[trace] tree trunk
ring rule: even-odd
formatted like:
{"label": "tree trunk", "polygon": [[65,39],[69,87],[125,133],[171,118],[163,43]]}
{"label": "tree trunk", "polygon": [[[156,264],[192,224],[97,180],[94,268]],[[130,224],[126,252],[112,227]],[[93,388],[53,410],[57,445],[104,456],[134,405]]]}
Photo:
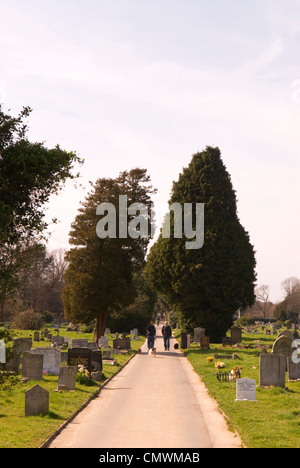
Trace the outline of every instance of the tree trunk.
{"label": "tree trunk", "polygon": [[5,319],[4,314],[4,300],[0,305],[0,320],[4,320]]}
{"label": "tree trunk", "polygon": [[104,336],[104,334],[106,327],[106,322],[107,314],[106,312],[102,312],[98,315],[97,320],[96,327],[94,333],[94,342],[98,343],[98,339],[102,336]]}

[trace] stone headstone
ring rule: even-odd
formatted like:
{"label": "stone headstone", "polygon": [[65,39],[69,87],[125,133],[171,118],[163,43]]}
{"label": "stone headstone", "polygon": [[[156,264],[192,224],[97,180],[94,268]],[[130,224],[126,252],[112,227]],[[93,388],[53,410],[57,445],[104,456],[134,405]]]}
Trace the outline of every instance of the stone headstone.
{"label": "stone headstone", "polygon": [[119,349],[130,350],[131,348],[131,339],[129,338],[121,339],[123,338],[119,338],[115,340],[113,340],[113,348],[115,349],[119,347],[121,348]]}
{"label": "stone headstone", "polygon": [[98,339],[98,343],[99,347],[101,345],[105,347],[108,347],[108,338],[106,336],[102,336]]}
{"label": "stone headstone", "polygon": [[210,338],[207,336],[201,336],[200,339],[200,345],[201,349],[209,349]]}
{"label": "stone headstone", "polygon": [[[92,350],[91,353],[91,360],[92,366],[98,370],[101,370],[102,372],[102,351],[100,350]],[[98,365],[95,365],[96,364]]]}
{"label": "stone headstone", "polygon": [[73,339],[72,342],[72,348],[78,348],[82,347],[83,348],[87,348],[88,346],[88,339]]}
{"label": "stone headstone", "polygon": [[77,371],[78,370],[77,366],[62,366],[59,371],[58,384],[58,390],[75,390]]}
{"label": "stone headstone", "polygon": [[222,338],[222,346],[231,346],[232,342],[231,337],[226,337],[228,336]]}
{"label": "stone headstone", "polygon": [[187,334],[187,348],[190,348],[191,339],[191,335],[189,334]]}
{"label": "stone headstone", "polygon": [[231,330],[231,344],[234,345],[241,342],[242,340],[242,329],[239,327],[232,327]]}
{"label": "stone headstone", "polygon": [[33,354],[42,354],[44,358],[43,361],[43,372],[47,374],[54,375],[58,375],[59,373],[60,366],[61,360],[61,351],[58,349],[51,347],[37,347],[39,348],[35,348],[30,351]]}
{"label": "stone headstone", "polygon": [[4,340],[1,339],[0,342],[0,363],[5,364],[6,362],[6,346]]}
{"label": "stone headstone", "polygon": [[111,330],[107,328],[105,331],[105,335],[107,335],[111,334]]}
{"label": "stone headstone", "polygon": [[18,353],[23,353],[30,350],[32,346],[32,339],[30,338],[15,338],[13,342],[13,350]]}
{"label": "stone headstone", "polygon": [[282,330],[278,335],[277,339],[281,337],[282,336],[284,336],[288,338],[293,341],[294,339],[294,335],[291,331],[287,330]]}
{"label": "stone headstone", "polygon": [[24,379],[31,380],[42,380],[43,376],[43,355],[41,354],[34,354],[28,351],[24,351],[26,352],[23,352],[22,367],[22,376]]}
{"label": "stone headstone", "polygon": [[111,358],[112,350],[102,350],[102,353],[103,359],[109,359]]}
{"label": "stone headstone", "polygon": [[64,343],[64,337],[57,335],[58,336],[53,336],[51,342],[53,343],[51,344],[56,344],[58,346],[62,346]]}
{"label": "stone headstone", "polygon": [[291,357],[292,354],[295,349],[292,345],[294,340],[294,338],[290,338],[290,337],[285,335],[281,335],[281,336],[277,338],[275,342],[273,343],[272,352],[274,354],[279,354],[285,356],[286,358]]}
{"label": "stone headstone", "polygon": [[294,361],[291,357],[287,358],[288,379],[290,381],[296,380],[300,380],[300,361],[299,363],[296,359],[294,363]]}
{"label": "stone headstone", "polygon": [[70,337],[64,337],[64,343],[66,343],[69,347],[70,345]]}
{"label": "stone headstone", "polygon": [[68,365],[71,366],[79,366],[81,365],[87,368],[90,373],[91,371],[91,355],[92,351],[88,348],[82,348],[78,347],[80,348],[69,348],[68,351]]}
{"label": "stone headstone", "polygon": [[282,355],[265,353],[260,354],[260,386],[274,386],[285,387],[286,357]]}
{"label": "stone headstone", "polygon": [[181,342],[180,344],[181,348],[186,349],[187,347],[187,333],[183,332],[180,335]]}
{"label": "stone headstone", "polygon": [[33,340],[39,342],[40,340],[40,333],[37,331],[35,331],[33,335]]}
{"label": "stone headstone", "polygon": [[200,327],[198,327],[194,329],[194,343],[200,343],[200,340],[202,336],[205,336],[205,329]]}
{"label": "stone headstone", "polygon": [[98,350],[98,346],[97,343],[93,342],[88,342],[88,348],[92,350]]}
{"label": "stone headstone", "polygon": [[236,397],[235,401],[244,401],[246,400],[251,401],[256,401],[256,380],[255,380],[248,378],[242,378],[236,380]]}
{"label": "stone headstone", "polygon": [[41,414],[47,414],[49,411],[49,392],[45,389],[39,385],[35,385],[35,386],[25,392],[25,416],[35,416]]}
{"label": "stone headstone", "polygon": [[68,351],[61,351],[61,363],[67,363],[68,361]]}
{"label": "stone headstone", "polygon": [[6,364],[6,368],[7,370],[12,372],[19,373],[20,369],[21,359],[21,354],[17,353],[14,352],[11,357],[7,362]]}

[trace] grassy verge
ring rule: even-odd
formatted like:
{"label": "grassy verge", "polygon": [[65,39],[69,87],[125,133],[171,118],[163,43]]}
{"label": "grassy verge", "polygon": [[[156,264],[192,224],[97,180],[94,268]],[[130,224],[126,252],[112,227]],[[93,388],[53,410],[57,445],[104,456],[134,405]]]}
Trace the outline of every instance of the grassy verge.
{"label": "grassy verge", "polygon": [[[300,448],[300,381],[294,382],[288,382],[286,377],[286,388],[273,387],[259,388],[259,357],[261,350],[256,345],[263,344],[270,346],[277,337],[272,335],[259,334],[255,335],[243,334],[243,345],[252,345],[253,347],[246,349],[231,347],[222,348],[219,344],[210,344],[210,350],[200,350],[198,345],[192,344],[190,349],[184,350],[185,354],[213,397],[227,417],[230,430],[237,430],[247,448]],[[215,359],[209,363],[206,357],[213,357],[215,353],[223,355],[236,353],[240,359],[235,360],[219,359],[227,366],[220,370],[228,372],[237,365],[242,367],[241,377],[248,377],[256,380],[257,384],[256,394],[257,402],[247,401],[235,402],[236,394],[236,382],[219,382],[216,377]],[[179,334],[175,336],[180,340]]]}
{"label": "grassy verge", "polygon": [[[132,350],[126,354],[122,354],[114,356],[117,362],[116,365],[103,364],[102,382],[92,382],[91,385],[83,385],[76,382],[76,392],[60,392],[54,391],[57,387],[58,376],[44,376],[41,381],[30,381],[23,384],[19,379],[9,387],[0,385],[0,448],[36,448],[42,445],[60,426],[83,406],[93,395],[97,394],[107,379],[111,378],[115,374],[128,362],[145,341],[145,337],[140,337],[139,341],[132,341]],[[49,414],[32,417],[25,417],[24,413],[25,397],[25,392],[35,384],[39,384],[44,388],[49,391]],[[59,332],[62,336],[79,337],[76,333],[63,331]],[[32,332],[20,332],[16,331],[16,336],[30,336]],[[45,346],[49,344],[44,342],[34,342],[32,347],[39,346]],[[80,334],[80,338],[87,338],[92,341],[92,334]],[[109,335],[109,345],[112,345],[112,339]]]}

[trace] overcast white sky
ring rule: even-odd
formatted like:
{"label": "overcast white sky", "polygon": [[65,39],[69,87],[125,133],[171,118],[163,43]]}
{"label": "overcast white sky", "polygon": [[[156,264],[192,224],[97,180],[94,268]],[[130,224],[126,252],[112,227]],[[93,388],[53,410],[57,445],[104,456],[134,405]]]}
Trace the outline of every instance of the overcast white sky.
{"label": "overcast white sky", "polygon": [[172,183],[189,163],[193,154],[209,145],[218,146],[237,193],[239,219],[249,233],[256,250],[258,285],[269,284],[273,302],[283,299],[281,282],[292,275],[300,278],[300,61],[300,0],[86,0],[82,2],[75,0],[1,0],[0,8],[0,100],[4,101],[3,110],[16,115],[25,104],[32,107],[29,138],[33,141],[44,141],[49,148],[59,143],[62,148],[75,151],[86,160],[81,170],[84,189],[73,189],[69,183],[62,194],[51,202],[46,219],[57,216],[61,223],[52,227],[51,249],[68,247],[68,234],[79,205],[89,190],[88,180],[94,181],[100,177],[116,177],[120,171],[138,166],[147,168],[158,193],[154,199],[159,224],[166,210]]}

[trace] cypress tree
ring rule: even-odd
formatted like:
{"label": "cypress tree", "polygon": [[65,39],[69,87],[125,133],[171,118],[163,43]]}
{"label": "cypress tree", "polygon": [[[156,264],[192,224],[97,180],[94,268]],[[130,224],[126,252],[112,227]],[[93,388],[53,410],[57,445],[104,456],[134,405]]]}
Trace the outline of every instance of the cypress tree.
{"label": "cypress tree", "polygon": [[171,233],[170,238],[164,238],[161,233],[158,239],[151,249],[148,258],[145,272],[148,279],[157,292],[166,295],[171,306],[177,310],[180,323],[188,332],[198,326],[205,328],[211,342],[221,342],[232,322],[233,315],[238,309],[254,304],[255,260],[255,254],[248,235],[238,219],[236,195],[232,185],[230,176],[222,160],[219,148],[207,147],[204,151],[194,154],[188,167],[183,169],[177,182],[173,183],[171,198],[168,204],[179,203],[183,208],[185,203],[193,203],[193,209],[196,203],[204,203],[204,245],[198,249],[186,249],[186,237],[174,238],[174,216],[170,215]]}

